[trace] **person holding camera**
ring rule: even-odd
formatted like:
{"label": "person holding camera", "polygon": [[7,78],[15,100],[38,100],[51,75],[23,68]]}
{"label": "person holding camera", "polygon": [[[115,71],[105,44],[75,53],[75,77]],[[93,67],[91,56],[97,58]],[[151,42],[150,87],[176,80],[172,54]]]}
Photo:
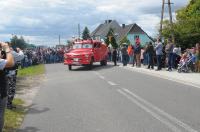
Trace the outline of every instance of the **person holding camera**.
{"label": "person holding camera", "polygon": [[[4,114],[6,105],[7,89],[7,79],[5,71],[4,72],[5,68],[13,67],[12,66],[14,65],[14,61],[13,57],[11,53],[11,51],[7,43],[0,43],[1,50],[0,51],[1,52],[0,55],[0,132],[2,132],[3,127],[4,123]],[[4,56],[1,55],[2,51],[5,51],[6,55],[5,59]]]}

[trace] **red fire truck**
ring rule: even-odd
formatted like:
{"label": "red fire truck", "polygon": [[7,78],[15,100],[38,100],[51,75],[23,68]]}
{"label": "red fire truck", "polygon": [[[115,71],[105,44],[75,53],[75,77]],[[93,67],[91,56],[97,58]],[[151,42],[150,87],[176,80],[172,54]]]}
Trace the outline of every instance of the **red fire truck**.
{"label": "red fire truck", "polygon": [[68,65],[68,69],[71,70],[72,68],[72,66],[87,66],[89,70],[91,70],[94,62],[100,62],[101,65],[107,65],[107,58],[108,50],[107,45],[101,42],[102,41],[92,40],[83,40],[75,42],[74,43],[71,50],[68,53],[64,54],[64,64],[67,65]]}

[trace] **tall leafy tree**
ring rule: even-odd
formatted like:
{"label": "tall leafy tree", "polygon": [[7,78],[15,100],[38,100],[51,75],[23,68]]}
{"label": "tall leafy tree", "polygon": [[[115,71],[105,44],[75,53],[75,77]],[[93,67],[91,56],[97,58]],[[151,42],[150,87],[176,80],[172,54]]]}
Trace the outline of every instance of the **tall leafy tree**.
{"label": "tall leafy tree", "polygon": [[18,47],[22,49],[26,48],[27,45],[23,37],[21,36],[19,39],[15,34],[11,39],[11,46],[14,48]]}
{"label": "tall leafy tree", "polygon": [[92,38],[90,36],[90,32],[88,28],[86,27],[85,27],[82,34],[82,38],[85,40]]}
{"label": "tall leafy tree", "polygon": [[106,43],[109,47],[110,43],[113,48],[117,48],[118,46],[118,45],[115,38],[114,34],[114,30],[111,28],[110,28],[105,40]]}
{"label": "tall leafy tree", "polygon": [[32,48],[37,47],[33,44],[30,44],[26,43],[22,35],[21,37],[20,35],[19,39],[15,34],[11,39],[11,45],[14,49],[18,47],[22,49],[28,48]]}
{"label": "tall leafy tree", "polygon": [[173,29],[170,29],[169,21],[164,21],[164,29],[162,33],[162,35],[166,38],[170,37],[169,35],[172,31],[173,30],[175,36],[175,40],[176,44],[177,44],[184,48],[189,48],[195,45],[195,43],[199,42],[200,40],[200,0],[191,0],[189,4],[185,7],[177,11],[176,12],[176,21],[173,26]]}

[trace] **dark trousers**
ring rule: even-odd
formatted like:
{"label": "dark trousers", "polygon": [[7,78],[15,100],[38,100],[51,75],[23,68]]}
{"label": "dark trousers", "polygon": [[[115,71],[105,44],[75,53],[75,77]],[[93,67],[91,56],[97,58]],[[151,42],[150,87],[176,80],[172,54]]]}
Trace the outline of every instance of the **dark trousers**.
{"label": "dark trousers", "polygon": [[126,66],[128,62],[128,55],[122,55],[122,61],[124,66]]}
{"label": "dark trousers", "polygon": [[117,58],[116,57],[112,57],[114,58],[112,59],[114,63],[115,67],[117,64]]}
{"label": "dark trousers", "polygon": [[135,65],[136,57],[137,56],[133,55],[133,67]]}
{"label": "dark trousers", "polygon": [[168,58],[168,69],[171,70],[173,65],[173,53],[169,53]]}
{"label": "dark trousers", "polygon": [[117,65],[117,61],[115,59],[114,61],[114,65],[116,66]]}
{"label": "dark trousers", "polygon": [[157,55],[157,64],[158,70],[161,70],[162,68],[162,64],[161,66],[162,62],[161,64],[162,60],[162,55]]}
{"label": "dark trousers", "polygon": [[153,54],[149,54],[148,57],[149,55],[148,60],[148,68],[150,68],[150,66],[153,70],[154,66],[153,59]]}
{"label": "dark trousers", "polygon": [[4,116],[6,104],[6,97],[2,98],[0,96],[0,132],[2,132],[4,124]]}
{"label": "dark trousers", "polygon": [[173,66],[171,66],[175,69],[176,69],[178,65],[177,61],[178,59],[178,55],[175,53],[173,53]]}

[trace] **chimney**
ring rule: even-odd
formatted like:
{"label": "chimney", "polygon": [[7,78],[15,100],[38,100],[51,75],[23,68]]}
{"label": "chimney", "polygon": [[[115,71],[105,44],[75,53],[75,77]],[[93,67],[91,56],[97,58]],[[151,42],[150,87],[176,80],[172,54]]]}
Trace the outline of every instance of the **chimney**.
{"label": "chimney", "polygon": [[105,24],[109,23],[108,22],[108,20],[105,20]]}
{"label": "chimney", "polygon": [[112,21],[113,20],[108,20],[108,23],[111,23]]}
{"label": "chimney", "polygon": [[125,28],[125,24],[122,24],[122,28]]}

